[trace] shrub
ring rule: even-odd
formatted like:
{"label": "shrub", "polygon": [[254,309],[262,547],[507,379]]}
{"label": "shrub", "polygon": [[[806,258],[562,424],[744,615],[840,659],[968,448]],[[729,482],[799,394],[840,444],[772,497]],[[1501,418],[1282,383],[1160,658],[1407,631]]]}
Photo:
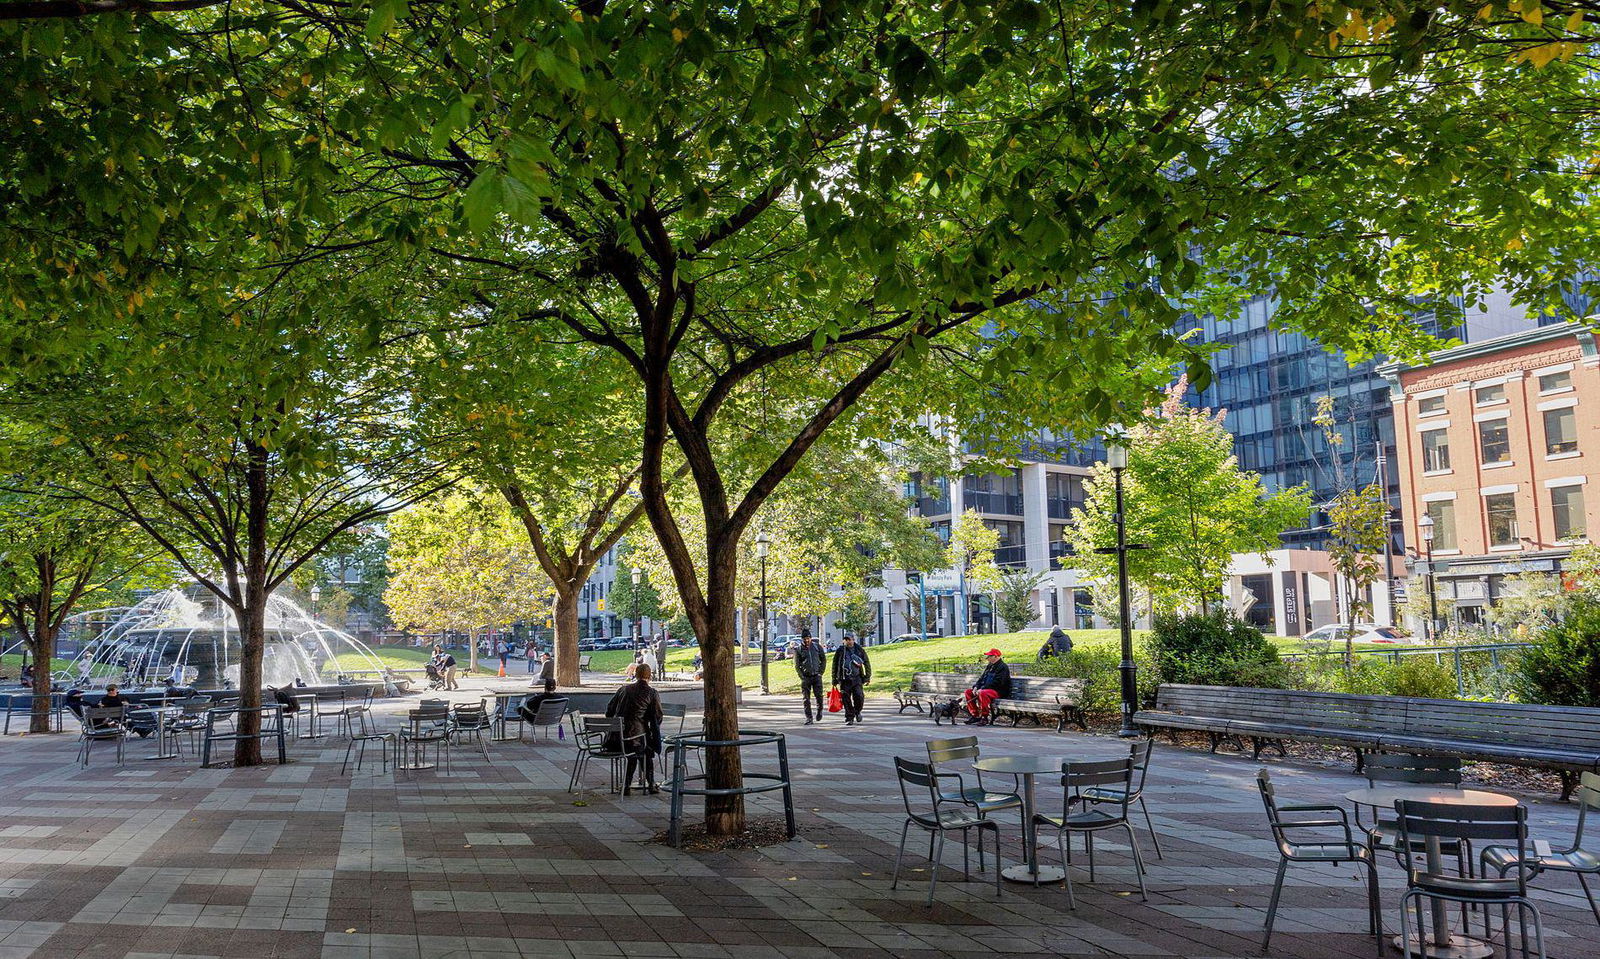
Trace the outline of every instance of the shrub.
{"label": "shrub", "polygon": [[[1079,644],[1064,658],[1049,658],[1029,667],[1029,675],[1084,678],[1083,709],[1090,714],[1119,713],[1121,708],[1120,677],[1121,652],[1117,644]],[[1153,702],[1158,678],[1147,649],[1141,644],[1135,646],[1134,658],[1137,671],[1138,701],[1142,707]]]}
{"label": "shrub", "polygon": [[1435,662],[1429,657],[1413,656],[1404,658],[1398,663],[1375,657],[1361,657],[1345,676],[1340,691],[1363,695],[1386,695],[1423,698],[1449,699],[1457,696],[1457,686],[1453,669]]}
{"label": "shrub", "polygon": [[1523,651],[1511,670],[1511,690],[1516,699],[1523,702],[1549,705],[1600,707],[1600,601],[1584,598],[1572,601],[1564,620],[1541,628],[1533,646]]}
{"label": "shrub", "polygon": [[1155,620],[1150,649],[1161,682],[1212,685],[1247,685],[1267,683],[1279,688],[1288,685],[1292,675],[1280,661],[1276,650],[1257,629],[1227,613],[1209,615],[1161,616]]}

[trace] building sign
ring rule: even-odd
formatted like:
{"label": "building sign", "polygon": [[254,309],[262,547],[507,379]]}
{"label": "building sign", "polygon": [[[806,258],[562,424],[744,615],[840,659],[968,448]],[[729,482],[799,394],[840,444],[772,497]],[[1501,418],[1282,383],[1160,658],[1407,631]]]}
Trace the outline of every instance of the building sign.
{"label": "building sign", "polygon": [[923,582],[925,587],[929,592],[942,591],[956,591],[959,587],[960,575],[954,568],[931,571],[925,574]]}
{"label": "building sign", "polygon": [[1289,635],[1295,636],[1301,635],[1301,613],[1299,587],[1295,576],[1292,572],[1282,577],[1283,589],[1283,620]]}

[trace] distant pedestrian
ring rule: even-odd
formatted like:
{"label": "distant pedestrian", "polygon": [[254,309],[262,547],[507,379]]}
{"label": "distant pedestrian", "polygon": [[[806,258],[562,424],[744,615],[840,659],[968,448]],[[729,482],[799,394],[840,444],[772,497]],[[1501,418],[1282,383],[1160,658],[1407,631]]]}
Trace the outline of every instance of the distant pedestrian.
{"label": "distant pedestrian", "polygon": [[664,678],[667,641],[665,632],[657,636],[653,644],[654,671],[656,676]]}
{"label": "distant pedestrian", "polygon": [[502,640],[496,642],[496,650],[500,663],[500,675],[504,677],[508,664],[510,649],[509,644]]}
{"label": "distant pedestrian", "polygon": [[1055,626],[1036,656],[1039,662],[1051,657],[1064,658],[1073,650],[1073,642],[1069,635],[1058,626]]}
{"label": "distant pedestrian", "polygon": [[[811,636],[809,630],[803,628],[800,635],[800,644],[795,649],[794,658],[795,668],[800,680],[802,696],[806,718],[804,724],[809,725],[822,719],[825,714],[823,702],[822,679],[826,664],[826,656]],[[815,702],[815,720],[813,716],[813,698]]]}
{"label": "distant pedestrian", "polygon": [[445,690],[459,690],[457,679],[457,662],[451,653],[441,650],[440,661],[445,681]]}
{"label": "distant pedestrian", "polygon": [[856,644],[854,638],[849,632],[842,637],[842,644],[834,655],[832,667],[832,683],[841,691],[846,725],[859,725],[862,721],[862,711],[864,704],[864,687],[871,679],[871,666],[865,648]]}

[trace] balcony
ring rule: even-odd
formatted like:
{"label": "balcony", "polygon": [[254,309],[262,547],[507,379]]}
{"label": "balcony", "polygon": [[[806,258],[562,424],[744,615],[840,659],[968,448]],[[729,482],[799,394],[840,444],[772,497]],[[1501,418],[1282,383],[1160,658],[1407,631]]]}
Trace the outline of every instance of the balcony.
{"label": "balcony", "polygon": [[999,566],[1022,566],[1026,564],[1026,547],[1022,545],[1000,546],[994,550],[994,562]]}
{"label": "balcony", "polygon": [[965,506],[969,509],[975,509],[983,513],[1013,516],[1023,516],[1023,497],[1019,494],[1013,494],[968,490],[965,494]]}
{"label": "balcony", "polygon": [[1052,519],[1058,519],[1065,520],[1070,519],[1072,510],[1083,508],[1085,501],[1081,498],[1050,497],[1046,500],[1047,506],[1047,516]]}

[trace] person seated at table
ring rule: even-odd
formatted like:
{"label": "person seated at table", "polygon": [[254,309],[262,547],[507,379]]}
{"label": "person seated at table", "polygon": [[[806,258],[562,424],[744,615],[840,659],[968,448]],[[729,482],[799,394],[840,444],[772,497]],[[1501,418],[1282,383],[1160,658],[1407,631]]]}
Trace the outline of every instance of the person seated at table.
{"label": "person seated at table", "polygon": [[268,690],[271,692],[273,701],[282,707],[282,713],[286,715],[299,712],[301,708],[299,700],[287,689],[268,686]]}
{"label": "person seated at table", "polygon": [[[143,738],[151,734],[156,728],[156,721],[152,715],[146,714],[139,716],[132,715],[133,704],[121,695],[120,688],[115,684],[109,684],[99,703],[95,704],[97,708],[123,708],[125,717],[125,724],[128,730]],[[99,724],[102,728],[110,723],[103,721]]]}
{"label": "person seated at table", "polygon": [[1011,690],[1011,677],[1009,667],[1003,660],[1001,652],[997,649],[991,649],[985,655],[987,665],[973,686],[964,692],[964,699],[969,718],[967,724],[987,725],[992,723],[991,708],[995,700],[1009,697]]}
{"label": "person seated at table", "polygon": [[652,669],[648,663],[639,663],[635,671],[633,680],[620,688],[607,706],[606,716],[622,719],[622,739],[627,755],[623,795],[631,795],[635,772],[641,773],[639,783],[641,789],[651,794],[659,794],[660,786],[654,779],[654,756],[661,750],[661,726],[663,715],[659,694],[651,685]]}

